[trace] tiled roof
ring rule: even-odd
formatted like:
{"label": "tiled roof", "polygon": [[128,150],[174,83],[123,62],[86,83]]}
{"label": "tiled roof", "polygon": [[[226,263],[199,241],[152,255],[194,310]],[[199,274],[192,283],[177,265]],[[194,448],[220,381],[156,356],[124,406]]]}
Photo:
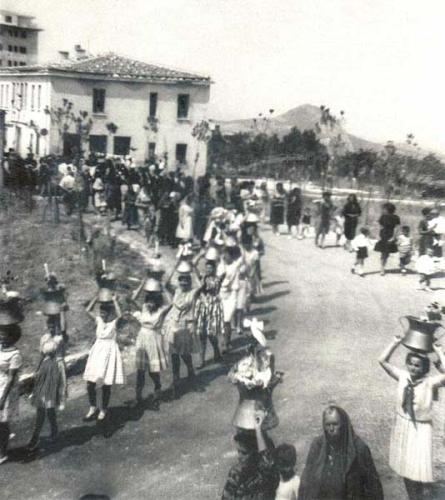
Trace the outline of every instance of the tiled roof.
{"label": "tiled roof", "polygon": [[53,71],[105,76],[111,78],[120,79],[127,79],[154,80],[170,82],[185,81],[205,82],[210,83],[210,77],[154,65],[120,56],[113,53],[109,53],[104,55],[94,56],[79,60],[68,60],[64,62],[39,65],[21,66],[3,68],[0,72],[33,72],[31,73]]}

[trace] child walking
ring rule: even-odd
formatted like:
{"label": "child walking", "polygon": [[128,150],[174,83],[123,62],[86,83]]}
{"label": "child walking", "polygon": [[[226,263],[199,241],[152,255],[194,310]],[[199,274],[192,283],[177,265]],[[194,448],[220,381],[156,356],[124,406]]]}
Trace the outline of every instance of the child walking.
{"label": "child walking", "polygon": [[417,290],[432,291],[430,287],[432,277],[436,271],[436,265],[433,258],[433,253],[434,253],[432,248],[428,248],[426,251],[426,254],[419,257],[416,263],[416,269],[419,275],[419,284]]}
{"label": "child walking", "polygon": [[364,277],[363,271],[364,269],[364,262],[368,255],[368,249],[371,245],[369,238],[369,230],[364,227],[360,229],[360,233],[352,240],[351,244],[353,249],[356,253],[356,259],[354,265],[351,269],[352,274],[357,273],[359,276]]}
{"label": "child walking", "polygon": [[47,416],[50,426],[51,432],[50,441],[55,442],[58,436],[57,413],[57,409],[64,410],[67,394],[67,385],[65,369],[64,356],[66,340],[66,336],[60,329],[58,315],[53,315],[48,317],[47,323],[49,332],[43,335],[40,342],[40,349],[42,357],[36,373],[34,387],[32,397],[32,403],[36,408],[36,416],[33,434],[31,439],[28,445],[28,449],[32,451],[38,448],[40,435]]}
{"label": "child walking", "polygon": [[309,235],[310,228],[311,224],[311,211],[310,207],[305,207],[304,210],[302,220],[301,229],[299,237],[299,239],[303,239]]}
{"label": "child walking", "polygon": [[400,269],[402,274],[406,274],[407,271],[406,266],[410,263],[412,254],[413,245],[413,241],[410,235],[410,230],[409,226],[404,225],[401,229],[401,233],[397,239],[397,245],[399,253]]}
{"label": "child walking", "polygon": [[[84,374],[84,379],[87,383],[87,390],[90,407],[83,421],[90,421],[96,419],[101,422],[106,418],[111,392],[112,384],[124,384],[124,377],[122,357],[116,340],[119,321],[122,315],[120,307],[115,297],[113,297],[113,303],[100,303],[100,315],[96,317],[91,313],[97,300],[96,296],[87,307],[87,312],[96,322],[96,340],[89,354]],[[99,412],[97,407],[96,386],[98,384],[102,385],[102,400]]]}
{"label": "child walking", "polygon": [[300,477],[296,474],[295,470],[297,462],[297,455],[295,447],[289,444],[281,444],[273,451],[273,462],[280,476],[280,481],[275,494],[275,500],[297,500],[300,483]]}

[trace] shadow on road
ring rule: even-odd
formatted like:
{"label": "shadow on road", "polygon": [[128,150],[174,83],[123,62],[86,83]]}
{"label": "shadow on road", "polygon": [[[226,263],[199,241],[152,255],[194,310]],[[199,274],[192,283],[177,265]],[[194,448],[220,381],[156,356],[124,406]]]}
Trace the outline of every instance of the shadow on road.
{"label": "shadow on road", "polygon": [[269,314],[277,309],[277,307],[273,306],[268,306],[266,307],[259,307],[251,310],[249,314],[252,316],[256,316],[265,315]]}
{"label": "shadow on road", "polygon": [[266,289],[271,287],[274,286],[281,284],[286,284],[290,282],[287,280],[276,280],[278,281],[273,281],[267,282],[263,284],[263,288]]}
{"label": "shadow on road", "polygon": [[257,296],[254,303],[263,304],[272,300],[274,300],[284,296],[290,294],[290,290],[285,290],[287,291],[274,292],[274,293],[262,295],[258,297]]}

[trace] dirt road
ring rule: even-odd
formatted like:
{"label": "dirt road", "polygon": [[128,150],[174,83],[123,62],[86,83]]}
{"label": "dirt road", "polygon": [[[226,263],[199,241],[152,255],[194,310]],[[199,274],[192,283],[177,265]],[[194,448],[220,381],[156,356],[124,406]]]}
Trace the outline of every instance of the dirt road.
{"label": "dirt road", "polygon": [[[388,499],[406,499],[400,482],[387,466],[388,444],[396,386],[377,365],[377,357],[395,333],[402,332],[397,319],[402,315],[420,313],[432,296],[415,290],[416,276],[389,273],[383,278],[379,275],[377,259],[373,256],[367,263],[369,274],[363,279],[350,273],[351,255],[339,248],[316,249],[312,240],[297,241],[265,232],[267,254],[264,260],[265,292],[251,312],[267,322],[267,334],[277,359],[277,368],[285,371],[285,381],[275,391],[275,406],[282,423],[273,433],[275,442],[289,441],[296,445],[299,456],[299,469],[301,473],[310,441],[321,431],[321,411],[331,400],[344,407],[350,414],[357,433],[363,437],[372,450]],[[60,445],[43,451],[25,464],[20,449],[11,455],[12,461],[1,466],[2,499],[76,499],[84,493],[105,493],[116,499],[152,499],[215,500],[219,498],[229,466],[236,458],[231,439],[233,431],[230,423],[237,400],[236,390],[226,381],[227,366],[209,365],[200,375],[200,392],[188,392],[178,401],[163,403],[158,411],[139,412],[128,408],[124,402],[133,396],[134,376],[129,376],[128,385],[113,392],[111,423],[106,429],[82,423],[81,418],[88,406],[82,387],[76,386],[67,409],[60,417]],[[25,444],[30,432],[30,421],[26,419],[13,429],[18,434],[14,446]],[[433,287],[445,286],[445,279],[433,281]],[[445,469],[438,467],[439,476],[445,477]],[[170,380],[169,372],[164,378],[166,387]]]}

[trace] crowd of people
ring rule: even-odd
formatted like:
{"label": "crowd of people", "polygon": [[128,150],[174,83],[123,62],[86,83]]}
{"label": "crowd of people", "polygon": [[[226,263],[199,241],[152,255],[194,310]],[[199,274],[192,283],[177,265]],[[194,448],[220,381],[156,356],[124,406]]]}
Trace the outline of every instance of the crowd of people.
{"label": "crowd of people", "polygon": [[[173,399],[181,397],[181,360],[186,370],[188,387],[197,386],[196,369],[224,362],[224,356],[233,350],[233,335],[244,336],[249,348],[229,371],[228,378],[240,394],[233,421],[238,460],[231,468],[221,497],[226,500],[250,500],[383,499],[383,489],[368,445],[355,433],[347,411],[336,405],[329,405],[322,414],[322,434],[313,440],[301,475],[297,474],[297,452],[293,445],[286,443],[276,446],[268,432],[280,424],[273,403],[273,391],[284,379],[284,374],[275,368],[275,359],[264,333],[264,324],[249,314],[251,304],[262,292],[262,259],[266,251],[259,227],[270,209],[270,223],[274,231],[300,239],[308,237],[314,224],[315,245],[323,249],[328,232],[334,229],[335,243],[356,254],[352,271],[363,277],[365,260],[372,245],[369,228],[359,225],[362,209],[356,195],[350,194],[342,208],[335,207],[330,192],[324,192],[320,200],[305,201],[298,187],[288,193],[280,182],[270,195],[265,185],[200,177],[195,181],[177,171],[169,172],[162,161],[135,166],[130,159],[90,158],[75,165],[50,159],[32,167],[37,179],[32,190],[35,195],[63,197],[67,216],[92,208],[97,214],[120,220],[128,230],[142,230],[156,262],[161,263],[159,248],[164,244],[178,249],[175,264],[168,272],[155,263],[124,303],[115,291],[116,277],[105,267],[103,259],[94,259],[98,291],[85,308],[96,324],[96,335],[84,372],[88,405],[83,421],[104,423],[110,418],[109,408],[113,386],[127,383],[119,340],[121,326],[126,322],[136,322],[134,406],[143,406],[147,372],[154,389],[150,404],[161,405],[166,393]],[[432,406],[435,392],[445,384],[445,357],[439,345],[431,347],[438,357],[438,374],[430,375],[430,359],[424,352],[408,351],[404,371],[390,363],[390,358],[403,339],[396,337],[378,360],[385,371],[398,382],[397,413],[390,443],[390,467],[404,479],[409,499],[427,499],[433,478],[432,437]],[[34,453],[41,445],[40,435],[46,418],[51,426],[50,443],[57,442],[59,431],[57,411],[64,408],[68,396],[65,359],[67,340],[67,307],[64,286],[46,269],[46,286],[42,291],[47,330],[40,340],[41,359],[36,369],[32,400],[36,410],[35,425],[26,450]],[[18,373],[23,361],[17,343],[21,334],[20,298],[4,282],[0,306],[0,463],[6,462],[10,432],[9,423],[15,419],[18,400]],[[381,272],[384,276],[389,255],[398,251],[402,275],[406,273],[415,249],[409,226],[402,225],[395,206],[388,202],[382,208],[379,239],[373,248],[381,254]],[[422,288],[428,290],[441,250],[440,214],[434,209],[422,209],[416,265]],[[171,385],[165,392],[161,384],[161,374],[171,368]],[[12,155],[8,166],[9,182],[17,178]],[[194,366],[194,354],[199,355],[200,365]],[[208,359],[209,343],[214,356]]]}

